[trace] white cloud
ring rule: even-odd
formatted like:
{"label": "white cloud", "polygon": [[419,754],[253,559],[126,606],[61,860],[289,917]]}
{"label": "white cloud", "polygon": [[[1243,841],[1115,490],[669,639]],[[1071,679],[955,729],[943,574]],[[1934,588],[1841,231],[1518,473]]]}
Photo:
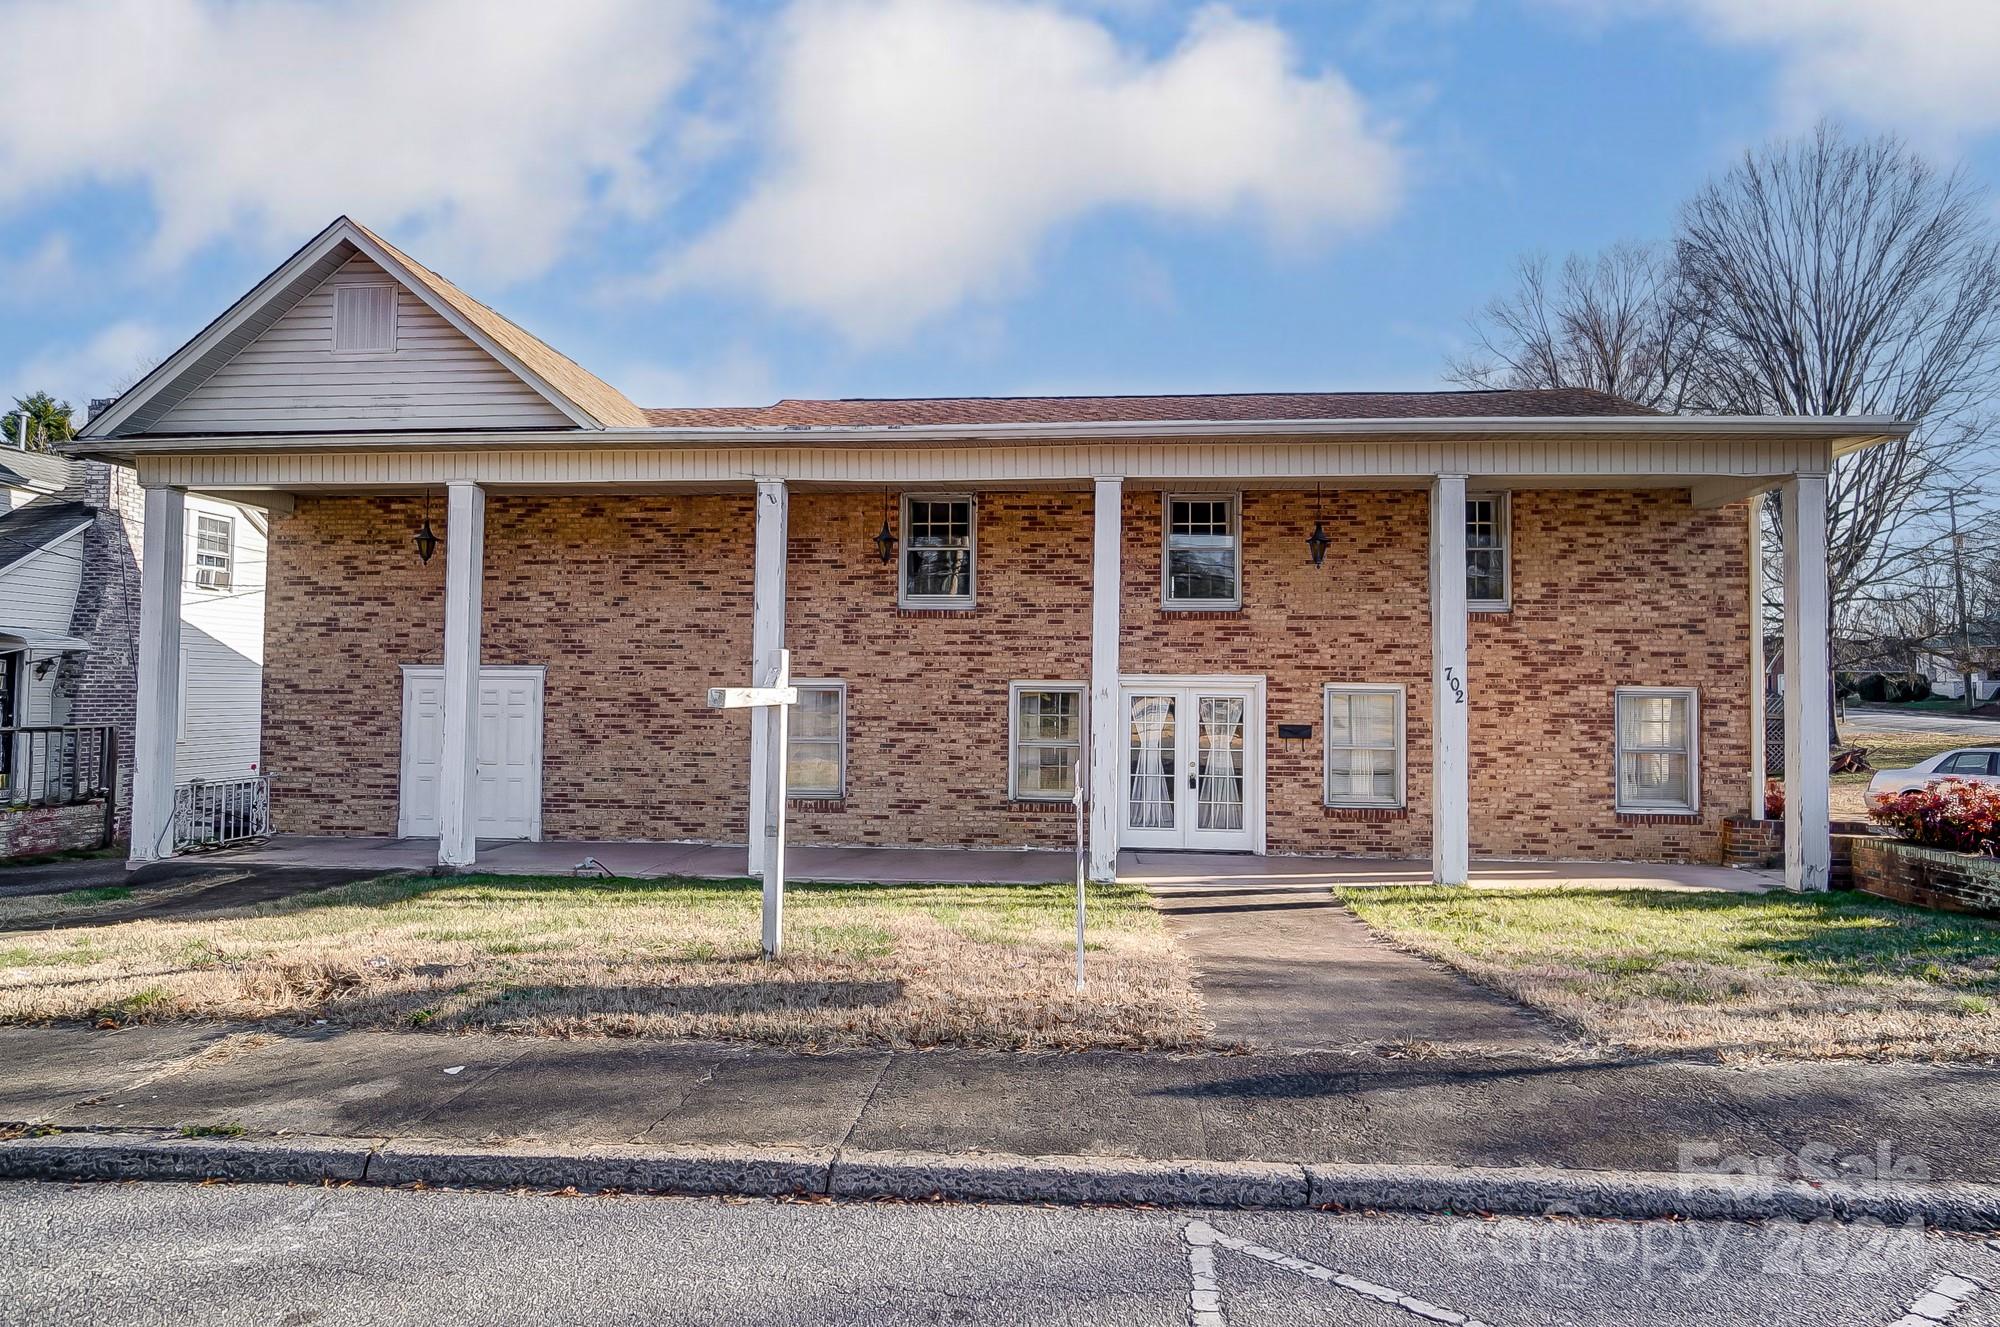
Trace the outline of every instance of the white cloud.
{"label": "white cloud", "polygon": [[1683,0],[1669,8],[1659,0],[1560,0],[1566,7],[1602,20],[1630,14],[1682,13],[1711,41],[1770,52],[1778,59],[1778,100],[1783,119],[1792,129],[1828,113],[1930,137],[1960,137],[2000,129],[2000,5],[1996,0]]}
{"label": "white cloud", "polygon": [[79,345],[41,350],[0,381],[0,394],[7,402],[35,391],[45,391],[74,405],[80,420],[92,397],[112,397],[144,375],[173,348],[160,328],[143,320],[131,319],[111,323]]}
{"label": "white cloud", "polygon": [[1302,72],[1281,29],[1212,6],[1197,15],[1177,49],[1156,59],[1124,47],[1097,21],[1019,0],[802,0],[782,20],[771,59],[770,162],[739,207],[712,230],[663,263],[659,285],[714,284],[746,287],[773,304],[818,316],[860,342],[895,338],[942,311],[1018,288],[1050,232],[1091,213],[1123,207],[1206,223],[1248,221],[1280,243],[1302,243],[1382,219],[1397,201],[1399,154],[1352,87],[1335,71]]}
{"label": "white cloud", "polygon": [[0,8],[0,51],[64,54],[54,82],[8,99],[0,123],[0,179],[36,181],[0,211],[82,184],[139,185],[158,216],[152,258],[166,266],[219,239],[274,246],[300,242],[343,211],[406,237],[427,260],[499,279],[539,273],[556,261],[595,211],[645,212],[671,187],[660,169],[662,111],[695,66],[706,0],[360,0],[346,5],[250,5],[201,0],[30,0]]}
{"label": "white cloud", "polygon": [[61,291],[73,282],[77,273],[72,242],[66,232],[53,231],[44,236],[32,249],[15,258],[0,254],[0,295],[10,306],[21,307],[41,296]]}

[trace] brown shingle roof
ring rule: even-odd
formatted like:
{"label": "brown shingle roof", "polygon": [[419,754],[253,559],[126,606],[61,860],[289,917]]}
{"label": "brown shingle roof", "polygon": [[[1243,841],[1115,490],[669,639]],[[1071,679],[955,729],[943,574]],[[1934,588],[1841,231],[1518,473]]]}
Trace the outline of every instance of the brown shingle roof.
{"label": "brown shingle roof", "polygon": [[646,427],[646,413],[617,390],[486,305],[473,298],[439,274],[423,266],[371,230],[348,217],[351,224],[400,263],[433,294],[602,425],[609,427]]}
{"label": "brown shingle roof", "polygon": [[891,426],[1129,422],[1262,421],[1274,420],[1553,417],[1650,415],[1658,412],[1609,394],[1583,389],[1404,392],[1268,393],[1218,395],[782,400],[772,406],[646,409],[643,416],[654,427],[884,427]]}

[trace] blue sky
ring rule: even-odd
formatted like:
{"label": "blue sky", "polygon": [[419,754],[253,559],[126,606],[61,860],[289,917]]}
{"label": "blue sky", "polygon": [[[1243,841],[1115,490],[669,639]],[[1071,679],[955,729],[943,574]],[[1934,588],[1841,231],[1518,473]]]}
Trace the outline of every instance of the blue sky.
{"label": "blue sky", "polygon": [[1477,305],[1506,285],[1515,257],[1664,236],[1679,200],[1748,145],[1832,115],[1863,131],[1894,129],[1985,183],[2000,182],[2000,7],[1983,0],[1339,0],[1187,5],[1166,0],[801,0],[797,3],[601,0],[566,6],[473,3],[211,4],[196,0],[45,4],[0,4],[0,50],[87,50],[59,96],[19,91],[0,123],[0,170],[17,185],[0,204],[0,394],[46,387],[82,402],[118,389],[192,333],[337,213],[349,211],[648,405],[754,403],[790,396],[1353,389],[1434,387]]}

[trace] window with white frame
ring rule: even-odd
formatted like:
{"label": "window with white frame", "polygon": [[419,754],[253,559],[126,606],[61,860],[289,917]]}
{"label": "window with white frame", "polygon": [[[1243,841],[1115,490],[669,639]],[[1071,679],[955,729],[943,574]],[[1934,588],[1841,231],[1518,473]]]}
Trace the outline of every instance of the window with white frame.
{"label": "window with white frame", "polygon": [[1010,799],[1029,801],[1070,801],[1075,793],[1075,767],[1082,754],[1084,689],[1080,684],[1017,682],[1010,686]]}
{"label": "window with white frame", "polygon": [[1405,720],[1404,687],[1392,684],[1332,684],[1325,688],[1325,802],[1330,807],[1401,808],[1405,799]]}
{"label": "window with white frame", "polygon": [[234,518],[197,513],[194,546],[194,584],[203,589],[225,590],[231,588],[233,568]]}
{"label": "window with white frame", "polygon": [[1169,495],[1166,501],[1163,567],[1163,604],[1170,608],[1235,608],[1241,605],[1240,566],[1241,543],[1239,499],[1235,494]]}
{"label": "window with white frame", "polygon": [[1697,739],[1699,707],[1695,690],[1683,688],[1621,688],[1616,692],[1617,810],[1639,813],[1692,813],[1697,807],[1699,780]]}
{"label": "window with white frame", "polygon": [[837,799],[844,795],[845,753],[845,683],[831,681],[795,682],[799,698],[791,713],[788,726],[787,793],[791,797]]}
{"label": "window with white frame", "polygon": [[969,494],[912,494],[903,497],[902,574],[898,602],[917,607],[964,607],[973,605],[975,590],[975,503]]}
{"label": "window with white frame", "polygon": [[333,290],[332,327],[332,352],[336,355],[376,355],[393,353],[396,348],[396,288],[389,284],[353,284],[335,286]]}
{"label": "window with white frame", "polygon": [[1510,603],[1509,566],[1509,500],[1507,494],[1468,495],[1466,507],[1467,602],[1471,611],[1503,609]]}

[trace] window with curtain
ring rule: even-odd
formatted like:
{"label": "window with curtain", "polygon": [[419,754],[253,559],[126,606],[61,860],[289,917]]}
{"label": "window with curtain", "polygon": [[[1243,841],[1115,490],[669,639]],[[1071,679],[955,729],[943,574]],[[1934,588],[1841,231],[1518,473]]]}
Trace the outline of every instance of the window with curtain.
{"label": "window with curtain", "polygon": [[1506,494],[1468,496],[1466,503],[1467,602],[1473,611],[1506,608],[1510,599],[1508,533],[1509,506]]}
{"label": "window with curtain", "polygon": [[194,558],[194,581],[199,588],[227,590],[232,585],[234,520],[227,517],[197,513]]}
{"label": "window with curtain", "polygon": [[909,495],[903,499],[903,568],[899,599],[903,604],[922,607],[969,606],[974,602],[975,551],[975,505],[970,495]]}
{"label": "window with curtain", "polygon": [[1074,768],[1082,753],[1083,686],[1017,682],[1012,689],[1010,797],[1016,800],[1070,801],[1075,793]]}
{"label": "window with curtain", "polygon": [[1628,688],[1617,692],[1617,810],[1647,813],[1692,813],[1698,804],[1697,697],[1692,689]]}
{"label": "window with curtain", "polygon": [[1401,807],[1404,802],[1404,691],[1400,685],[1336,685],[1325,688],[1325,802],[1330,807]]}
{"label": "window with curtain", "polygon": [[788,729],[787,795],[804,798],[841,798],[844,794],[845,737],[844,718],[845,685],[837,682],[797,682],[798,701],[791,711]]}
{"label": "window with curtain", "polygon": [[1240,537],[1239,504],[1235,495],[1175,495],[1168,497],[1163,565],[1163,602],[1166,607],[1203,608],[1234,608],[1240,606]]}

